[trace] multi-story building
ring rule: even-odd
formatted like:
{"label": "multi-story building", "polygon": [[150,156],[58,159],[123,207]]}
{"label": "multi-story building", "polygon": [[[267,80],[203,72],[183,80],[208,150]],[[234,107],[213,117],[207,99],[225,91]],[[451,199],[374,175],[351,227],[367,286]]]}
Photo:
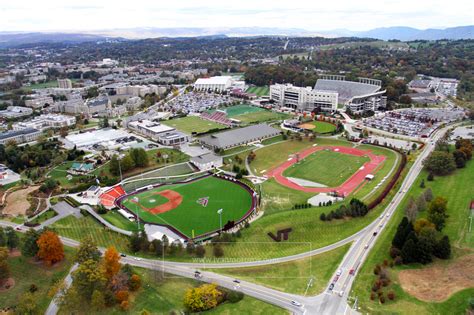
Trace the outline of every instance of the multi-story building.
{"label": "multi-story building", "polygon": [[36,129],[41,131],[52,128],[57,128],[73,126],[76,122],[75,117],[55,114],[44,114],[27,121],[18,122],[13,124],[12,127],[15,131],[27,129]]}
{"label": "multi-story building", "polygon": [[28,116],[32,114],[33,113],[33,109],[32,108],[16,106],[8,106],[6,110],[1,110],[0,113],[0,117],[7,118],[7,119],[18,118]]}
{"label": "multi-story building", "polygon": [[160,136],[168,135],[175,132],[175,128],[170,127],[157,122],[150,121],[145,119],[146,120],[141,120],[133,121],[128,123],[128,128],[129,128],[135,131],[156,141],[158,141]]}
{"label": "multi-story building", "polygon": [[199,78],[194,84],[194,89],[197,91],[206,91],[221,92],[225,91],[232,86],[233,80],[231,76],[213,76],[215,77],[205,78]]}
{"label": "multi-story building", "polygon": [[14,130],[9,131],[1,133],[0,134],[0,144],[5,145],[9,143],[10,142],[14,142],[18,144],[29,142],[37,140],[40,135],[41,135],[41,131],[40,131],[36,129],[28,128],[30,129]]}
{"label": "multi-story building", "polygon": [[30,107],[35,109],[37,108],[41,108],[47,106],[52,106],[54,103],[54,101],[52,97],[48,96],[41,96],[29,100],[25,100],[25,106]]}
{"label": "multi-story building", "polygon": [[270,86],[270,98],[280,107],[285,107],[301,111],[312,111],[316,109],[323,111],[332,112],[337,109],[338,99],[338,95],[336,92],[322,91],[318,91],[314,90],[310,87],[297,87],[290,84],[276,84]]}
{"label": "multi-story building", "polygon": [[61,89],[71,89],[72,87],[72,81],[69,79],[59,79],[57,80],[58,84],[58,87]]}

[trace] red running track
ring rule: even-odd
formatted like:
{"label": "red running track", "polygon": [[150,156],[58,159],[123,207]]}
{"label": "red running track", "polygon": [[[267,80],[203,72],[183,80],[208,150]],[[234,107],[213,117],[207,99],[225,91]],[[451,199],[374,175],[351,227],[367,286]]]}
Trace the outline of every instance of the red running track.
{"label": "red running track", "polygon": [[266,173],[269,178],[273,177],[280,184],[289,188],[305,192],[324,193],[337,191],[340,195],[347,196],[365,181],[365,177],[369,174],[373,173],[383,162],[385,160],[385,156],[379,156],[367,151],[354,148],[338,146],[315,146],[299,152],[299,156],[300,160],[318,151],[328,149],[339,153],[360,156],[365,156],[369,157],[370,161],[366,163],[356,172],[340,186],[336,187],[303,187],[291,181],[283,176],[283,172],[289,167],[296,163],[296,158],[287,161]]}

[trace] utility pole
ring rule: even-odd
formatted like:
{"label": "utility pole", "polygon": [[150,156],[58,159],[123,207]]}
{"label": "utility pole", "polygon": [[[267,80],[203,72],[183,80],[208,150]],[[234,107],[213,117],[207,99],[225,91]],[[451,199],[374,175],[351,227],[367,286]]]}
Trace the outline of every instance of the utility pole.
{"label": "utility pole", "polygon": [[220,233],[222,233],[222,215],[223,209],[220,209],[216,212],[219,214],[220,228]]}
{"label": "utility pole", "polygon": [[139,220],[138,209],[139,203],[138,205],[139,199],[136,195],[134,198],[133,196],[133,200],[135,204],[135,208],[137,224],[138,232],[140,229],[140,225]]}

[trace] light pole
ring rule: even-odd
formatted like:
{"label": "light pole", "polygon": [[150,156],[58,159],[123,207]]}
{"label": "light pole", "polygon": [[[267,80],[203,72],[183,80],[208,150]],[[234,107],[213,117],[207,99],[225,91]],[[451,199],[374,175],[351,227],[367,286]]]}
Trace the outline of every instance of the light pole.
{"label": "light pole", "polygon": [[222,215],[223,209],[220,209],[216,212],[219,214],[220,228],[220,233],[222,233]]}
{"label": "light pole", "polygon": [[138,210],[138,206],[139,198],[136,196],[134,196],[132,200],[134,201],[135,205],[136,218],[137,222],[138,232],[140,229],[139,219]]}

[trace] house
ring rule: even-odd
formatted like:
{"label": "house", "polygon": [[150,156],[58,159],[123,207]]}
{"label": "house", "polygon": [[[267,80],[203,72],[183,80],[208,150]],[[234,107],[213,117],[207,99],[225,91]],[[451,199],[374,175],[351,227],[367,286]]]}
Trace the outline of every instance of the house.
{"label": "house", "polygon": [[190,162],[197,167],[200,171],[204,171],[213,169],[214,168],[221,167],[223,164],[223,158],[212,153],[208,153],[206,154],[194,157],[191,158]]}

